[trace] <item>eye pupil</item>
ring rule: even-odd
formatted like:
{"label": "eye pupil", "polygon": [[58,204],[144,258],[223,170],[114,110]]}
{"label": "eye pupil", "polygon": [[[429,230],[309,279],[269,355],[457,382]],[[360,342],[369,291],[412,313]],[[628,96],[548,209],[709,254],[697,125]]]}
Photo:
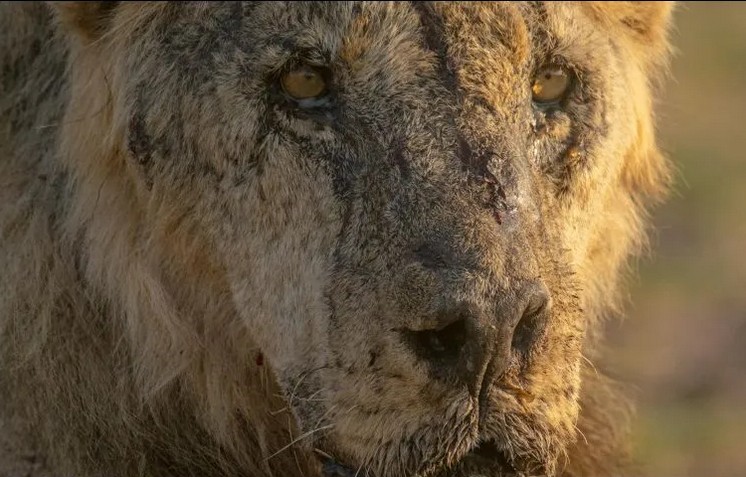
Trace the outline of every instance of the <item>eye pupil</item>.
{"label": "eye pupil", "polygon": [[313,66],[303,65],[284,74],[280,82],[285,93],[292,98],[298,100],[314,98],[320,96],[326,92],[326,82],[321,69]]}
{"label": "eye pupil", "polygon": [[535,77],[532,87],[532,98],[535,104],[542,105],[550,105],[559,102],[566,96],[572,85],[572,78],[571,73],[566,67],[559,65],[551,65],[541,69]]}

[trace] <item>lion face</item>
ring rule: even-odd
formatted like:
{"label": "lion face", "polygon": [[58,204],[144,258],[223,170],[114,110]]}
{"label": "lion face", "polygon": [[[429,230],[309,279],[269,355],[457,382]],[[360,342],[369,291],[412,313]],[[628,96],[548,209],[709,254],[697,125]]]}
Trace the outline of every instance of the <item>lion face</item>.
{"label": "lion face", "polygon": [[279,3],[160,5],[124,17],[140,26],[113,41],[114,108],[126,117],[124,155],[139,200],[191,217],[214,279],[205,290],[226,289],[214,300],[229,300],[254,346],[262,352],[302,433],[302,444],[322,451],[329,475],[364,470],[375,476],[553,474],[566,447],[575,440],[583,346],[594,318],[613,301],[614,277],[638,230],[638,197],[659,168],[649,135],[647,74],[653,59],[640,53],[635,33],[650,27],[636,7],[626,7],[638,22],[633,33],[605,7],[557,4]]}

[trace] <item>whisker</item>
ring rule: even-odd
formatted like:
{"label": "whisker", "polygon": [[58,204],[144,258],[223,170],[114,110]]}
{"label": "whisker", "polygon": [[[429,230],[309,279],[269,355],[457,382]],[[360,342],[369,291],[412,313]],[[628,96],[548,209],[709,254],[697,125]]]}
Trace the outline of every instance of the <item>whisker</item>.
{"label": "whisker", "polygon": [[328,416],[330,414],[337,408],[337,404],[330,406],[328,410],[323,413],[316,422],[314,427],[318,427]]}
{"label": "whisker", "polygon": [[594,363],[588,358],[583,354],[581,352],[581,358],[589,365],[596,375],[597,377],[599,376],[599,372]]}
{"label": "whisker", "polygon": [[281,453],[292,447],[292,446],[316,433],[330,429],[334,427],[333,425],[326,425],[307,432],[303,434],[297,438],[293,440],[288,444],[277,451],[264,460],[267,461],[275,457]]}
{"label": "whisker", "polygon": [[314,448],[313,451],[325,459],[334,460],[334,458],[329,454],[317,448]]}
{"label": "whisker", "polygon": [[577,425],[578,424],[574,424],[574,427],[584,440],[586,445],[589,445],[589,441],[587,439],[585,435],[582,431]]}
{"label": "whisker", "polygon": [[286,406],[284,407],[273,411],[269,411],[269,414],[274,417],[285,412],[289,410],[290,409]]}
{"label": "whisker", "polygon": [[305,372],[301,376],[295,384],[292,391],[291,391],[290,395],[287,399],[289,406],[292,406],[293,401],[295,398],[296,392],[301,383],[309,376],[312,374],[328,367],[329,366],[323,365]]}

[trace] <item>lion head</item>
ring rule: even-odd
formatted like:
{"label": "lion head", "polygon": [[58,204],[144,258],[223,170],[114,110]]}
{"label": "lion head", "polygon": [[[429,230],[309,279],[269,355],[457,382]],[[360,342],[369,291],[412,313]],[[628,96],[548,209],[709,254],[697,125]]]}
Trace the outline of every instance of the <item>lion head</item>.
{"label": "lion head", "polygon": [[83,275],[121,327],[139,394],[165,408],[169,389],[178,388],[207,435],[254,472],[272,472],[276,461],[301,456],[297,472],[386,477],[558,474],[568,462],[593,460],[595,434],[580,405],[588,387],[583,370],[596,340],[599,318],[615,309],[617,282],[626,257],[641,242],[644,205],[665,183],[666,164],[655,147],[650,86],[664,62],[670,5],[657,3],[353,3],[277,2],[102,5],[61,2],[54,7],[69,39],[69,99],[60,134],[60,158],[71,174],[68,224],[84,246]]}

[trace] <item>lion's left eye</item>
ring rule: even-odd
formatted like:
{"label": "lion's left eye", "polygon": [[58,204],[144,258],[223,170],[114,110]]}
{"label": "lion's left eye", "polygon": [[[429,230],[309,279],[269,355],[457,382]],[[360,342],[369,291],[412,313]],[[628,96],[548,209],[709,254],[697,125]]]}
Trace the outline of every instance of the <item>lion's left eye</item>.
{"label": "lion's left eye", "polygon": [[566,67],[559,65],[550,65],[539,70],[534,78],[532,86],[532,98],[535,104],[545,106],[557,103],[566,97],[572,85],[573,81],[572,72]]}
{"label": "lion's left eye", "polygon": [[324,95],[327,90],[327,86],[324,71],[320,68],[308,65],[303,65],[284,74],[281,78],[280,82],[285,93],[292,98],[296,100],[308,100],[318,98]]}

